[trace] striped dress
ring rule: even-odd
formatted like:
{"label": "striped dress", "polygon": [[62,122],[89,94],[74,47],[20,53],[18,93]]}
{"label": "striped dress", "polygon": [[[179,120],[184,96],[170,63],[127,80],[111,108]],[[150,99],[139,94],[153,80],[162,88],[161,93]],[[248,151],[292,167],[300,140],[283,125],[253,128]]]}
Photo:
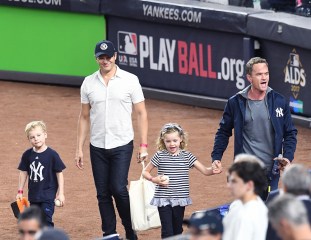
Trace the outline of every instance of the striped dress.
{"label": "striped dress", "polygon": [[168,205],[177,206],[186,206],[192,204],[192,201],[189,195],[189,169],[193,167],[194,163],[197,159],[190,151],[180,150],[179,154],[175,156],[171,155],[167,150],[158,151],[152,158],[151,162],[158,170],[158,176],[163,174],[169,177],[169,186],[167,187],[156,185],[155,193],[153,198],[150,204],[156,206],[160,207]]}

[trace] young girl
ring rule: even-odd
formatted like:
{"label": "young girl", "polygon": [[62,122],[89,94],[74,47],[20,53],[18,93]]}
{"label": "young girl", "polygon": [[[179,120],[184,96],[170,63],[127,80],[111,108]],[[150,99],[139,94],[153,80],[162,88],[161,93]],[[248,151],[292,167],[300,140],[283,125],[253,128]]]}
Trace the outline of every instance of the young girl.
{"label": "young girl", "polygon": [[[150,162],[143,171],[143,177],[157,184],[154,196],[151,201],[151,205],[157,206],[159,213],[162,227],[161,230],[161,237],[166,238],[175,235],[181,234],[183,230],[182,226],[184,216],[185,206],[192,204],[189,194],[189,169],[194,167],[205,175],[219,174],[222,170],[218,166],[207,168],[198,161],[192,153],[184,150],[187,144],[187,137],[181,126],[175,123],[169,123],[164,125],[160,132],[160,135],[157,141],[157,147],[159,151],[153,156]],[[153,177],[150,173],[155,167],[159,171],[157,176]]]}

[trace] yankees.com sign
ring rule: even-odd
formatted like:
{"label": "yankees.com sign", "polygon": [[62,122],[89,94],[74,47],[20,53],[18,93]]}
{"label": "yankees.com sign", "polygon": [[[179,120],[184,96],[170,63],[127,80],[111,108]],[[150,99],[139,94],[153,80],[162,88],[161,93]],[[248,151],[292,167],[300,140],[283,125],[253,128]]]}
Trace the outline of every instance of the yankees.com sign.
{"label": "yankees.com sign", "polygon": [[238,91],[244,88],[247,84],[244,78],[243,41],[243,36],[235,34],[231,34],[195,29],[187,27],[154,24],[145,22],[139,22],[134,20],[111,18],[109,22],[108,33],[109,39],[115,42],[118,48],[118,64],[122,68],[138,75],[140,81],[143,86],[182,92],[225,98],[229,97]]}

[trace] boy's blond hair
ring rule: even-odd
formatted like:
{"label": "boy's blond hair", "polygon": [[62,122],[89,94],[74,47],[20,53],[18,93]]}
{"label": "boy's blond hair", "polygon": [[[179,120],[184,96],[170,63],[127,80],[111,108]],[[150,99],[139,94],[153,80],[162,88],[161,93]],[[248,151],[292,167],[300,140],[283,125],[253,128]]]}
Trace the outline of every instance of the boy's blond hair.
{"label": "boy's blond hair", "polygon": [[161,151],[162,150],[166,149],[166,147],[164,141],[164,136],[167,134],[175,132],[178,132],[179,136],[182,138],[182,142],[180,144],[180,149],[185,149],[187,145],[188,138],[187,137],[187,133],[185,132],[184,131],[180,125],[176,123],[168,123],[164,125],[161,130],[158,138],[156,142],[157,149]]}
{"label": "boy's blond hair", "polygon": [[33,121],[29,123],[28,123],[25,128],[25,132],[28,139],[29,135],[29,132],[35,128],[37,127],[41,127],[44,132],[46,132],[46,126],[44,122],[42,121]]}

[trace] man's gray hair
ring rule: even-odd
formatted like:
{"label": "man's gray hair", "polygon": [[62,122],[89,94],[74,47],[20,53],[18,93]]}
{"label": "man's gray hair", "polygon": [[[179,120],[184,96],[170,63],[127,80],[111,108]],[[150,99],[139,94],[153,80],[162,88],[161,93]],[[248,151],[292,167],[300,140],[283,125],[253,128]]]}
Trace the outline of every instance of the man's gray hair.
{"label": "man's gray hair", "polygon": [[268,216],[269,220],[273,225],[277,225],[279,224],[281,220],[286,220],[292,225],[297,226],[307,224],[309,224],[308,218],[307,211],[302,201],[298,199],[294,196],[290,194],[286,194],[282,195],[279,195],[268,204]]}
{"label": "man's gray hair", "polygon": [[257,157],[253,155],[244,153],[243,153],[236,155],[234,159],[234,163],[237,162],[242,162],[240,161],[249,162],[255,162],[259,164],[262,168],[265,168],[265,164]]}
{"label": "man's gray hair", "polygon": [[245,68],[246,74],[251,75],[253,70],[253,65],[260,63],[265,63],[267,66],[268,68],[268,63],[266,59],[258,57],[254,57],[252,58],[246,63],[246,67]]}
{"label": "man's gray hair", "polygon": [[287,193],[290,193],[297,196],[300,195],[307,194],[305,195],[310,195],[311,187],[311,175],[306,167],[301,164],[293,164],[286,168],[285,169],[283,175],[282,174],[281,180],[284,186]]}

